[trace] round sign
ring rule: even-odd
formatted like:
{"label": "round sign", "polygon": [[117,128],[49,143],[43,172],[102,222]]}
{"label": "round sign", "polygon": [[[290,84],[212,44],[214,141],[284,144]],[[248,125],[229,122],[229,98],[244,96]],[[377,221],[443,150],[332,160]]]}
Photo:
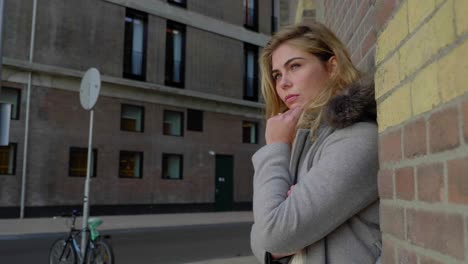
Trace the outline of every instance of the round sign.
{"label": "round sign", "polygon": [[82,106],[85,110],[89,110],[93,108],[98,98],[100,91],[101,84],[100,75],[99,71],[95,68],[91,68],[87,70],[82,79],[80,87],[80,101]]}

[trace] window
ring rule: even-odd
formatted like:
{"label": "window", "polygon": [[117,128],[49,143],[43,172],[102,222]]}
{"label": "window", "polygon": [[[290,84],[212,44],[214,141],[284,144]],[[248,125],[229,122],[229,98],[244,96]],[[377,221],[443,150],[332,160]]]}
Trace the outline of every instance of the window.
{"label": "window", "polygon": [[122,104],[121,113],[121,130],[126,131],[139,132],[143,132],[144,130],[144,107],[131,105]]}
{"label": "window", "polygon": [[[87,156],[88,148],[83,148],[71,147],[70,149],[69,172],[69,176],[86,177],[87,169]],[[91,158],[91,177],[96,177],[97,155],[97,150],[93,148]]]}
{"label": "window", "polygon": [[187,2],[186,0],[168,0],[168,3],[176,5],[182,7],[186,8]]}
{"label": "window", "polygon": [[183,112],[169,111],[171,110],[166,110],[164,111],[163,124],[163,134],[166,135],[179,136],[183,136]]}
{"label": "window", "polygon": [[0,175],[15,175],[16,155],[16,145],[15,143],[11,143],[7,146],[0,146]]}
{"label": "window", "polygon": [[182,88],[184,87],[185,63],[185,25],[175,22],[171,21],[167,21],[166,38],[166,61],[165,84],[171,86]]}
{"label": "window", "polygon": [[256,0],[244,0],[244,11],[245,15],[244,20],[244,25],[245,27],[253,30],[257,30],[258,28],[258,1]]}
{"label": "window", "polygon": [[183,156],[179,154],[167,154],[163,153],[163,171],[162,178],[165,179],[183,179]]}
{"label": "window", "polygon": [[120,151],[119,168],[119,176],[123,178],[142,178],[143,162],[143,152]]}
{"label": "window", "polygon": [[279,27],[279,17],[280,11],[279,0],[272,0],[272,22],[271,20],[272,25],[271,26],[272,34],[278,31]]}
{"label": "window", "polygon": [[253,122],[245,121],[243,123],[243,143],[257,144],[258,134],[257,127],[258,127],[257,123]]}
{"label": "window", "polygon": [[258,67],[257,63],[258,59],[258,49],[256,46],[245,43],[244,48],[244,64],[245,69],[244,74],[244,99],[252,101],[258,101]]}
{"label": "window", "polygon": [[124,55],[124,70],[123,77],[127,78],[145,81],[146,61],[146,51],[147,29],[147,14],[131,9],[126,9],[125,26],[125,32]]}
{"label": "window", "polygon": [[11,104],[11,119],[14,120],[18,120],[19,118],[19,114],[21,93],[20,89],[11,88],[7,87],[2,87],[1,92],[1,97],[3,102]]}
{"label": "window", "polygon": [[190,109],[187,109],[187,130],[196,131],[203,131],[203,111]]}

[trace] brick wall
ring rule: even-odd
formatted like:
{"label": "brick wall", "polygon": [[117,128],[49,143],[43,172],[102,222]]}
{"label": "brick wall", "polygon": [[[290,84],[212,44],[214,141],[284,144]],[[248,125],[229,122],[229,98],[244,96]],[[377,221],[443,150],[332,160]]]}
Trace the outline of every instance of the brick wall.
{"label": "brick wall", "polygon": [[381,200],[381,225],[383,237],[384,263],[468,263],[468,82],[467,72],[468,66],[468,21],[463,14],[468,8],[468,1],[461,0],[427,1],[411,1],[398,2],[397,8],[378,34],[375,53],[376,71],[375,77],[380,139],[380,159],[379,188]]}
{"label": "brick wall", "polygon": [[353,61],[362,70],[375,73],[376,93],[380,140],[379,156],[381,169],[379,173],[379,191],[381,199],[381,224],[383,239],[383,260],[384,264],[403,263],[468,263],[468,59],[468,19],[463,15],[468,9],[468,0],[317,0],[317,19],[330,27],[347,46]]}

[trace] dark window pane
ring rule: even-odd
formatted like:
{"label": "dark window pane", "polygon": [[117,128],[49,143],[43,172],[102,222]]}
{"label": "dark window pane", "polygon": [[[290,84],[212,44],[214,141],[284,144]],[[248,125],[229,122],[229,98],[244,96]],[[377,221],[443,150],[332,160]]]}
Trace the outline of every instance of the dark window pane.
{"label": "dark window pane", "polygon": [[257,144],[257,123],[245,121],[243,123],[243,143]]}
{"label": "dark window pane", "polygon": [[244,23],[245,27],[255,30],[257,30],[258,26],[258,14],[257,7],[258,5],[257,0],[244,0],[244,13],[245,11],[244,19]]}
{"label": "dark window pane", "polygon": [[203,131],[203,111],[198,110],[188,109],[187,112],[187,130],[196,131]]}
{"label": "dark window pane", "polygon": [[20,104],[21,90],[19,89],[12,88],[6,87],[2,87],[1,94],[2,101],[6,103],[11,104],[11,119],[16,120],[20,119],[19,118],[19,110]]}
{"label": "dark window pane", "polygon": [[142,177],[143,157],[143,153],[139,152],[122,151],[120,152],[119,171],[119,177],[136,178],[140,178]]}
{"label": "dark window pane", "polygon": [[185,0],[168,0],[168,3],[183,7],[186,7],[187,1]]}
{"label": "dark window pane", "polygon": [[0,146],[0,175],[13,175],[15,174],[16,158],[16,144],[12,143],[7,146]]}
{"label": "dark window pane", "polygon": [[244,68],[245,66],[244,74],[244,99],[254,101],[258,101],[258,48],[255,46],[249,44],[245,44],[244,49]]}
{"label": "dark window pane", "polygon": [[164,135],[183,136],[183,113],[174,111],[165,110],[164,113],[163,129],[163,133]]}
{"label": "dark window pane", "polygon": [[184,86],[185,52],[185,25],[171,21],[167,21],[166,38],[166,66],[165,81],[166,85],[168,85],[182,88]]}
{"label": "dark window pane", "polygon": [[140,80],[144,80],[145,78],[146,49],[147,29],[147,14],[131,9],[127,9],[127,12],[125,20],[124,57],[124,77]]}
{"label": "dark window pane", "polygon": [[163,173],[162,178],[165,179],[182,179],[183,161],[183,156],[178,154],[163,154]]}
{"label": "dark window pane", "polygon": [[121,130],[128,131],[139,132],[143,132],[144,126],[144,108],[140,106],[126,105],[122,105],[121,116]]}
{"label": "dark window pane", "polygon": [[[87,169],[87,148],[70,148],[69,174],[69,176],[86,177]],[[96,168],[97,164],[96,160],[97,154],[97,150],[93,148],[92,152],[91,163],[91,177],[96,177]]]}

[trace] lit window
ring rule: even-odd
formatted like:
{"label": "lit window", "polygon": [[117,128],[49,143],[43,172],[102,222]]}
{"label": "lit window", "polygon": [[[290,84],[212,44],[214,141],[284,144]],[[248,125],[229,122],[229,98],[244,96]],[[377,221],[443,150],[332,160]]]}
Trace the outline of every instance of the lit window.
{"label": "lit window", "polygon": [[128,105],[122,104],[121,115],[121,130],[125,131],[142,132],[143,132],[144,128],[144,108],[140,106]]}
{"label": "lit window", "polygon": [[16,153],[16,145],[15,143],[11,143],[7,146],[0,146],[0,175],[14,175],[15,173]]}
{"label": "lit window", "polygon": [[164,113],[163,130],[163,134],[166,135],[179,136],[183,136],[183,113],[181,112],[172,111],[168,110],[165,110]]}
{"label": "lit window", "polygon": [[125,178],[142,178],[143,162],[143,154],[142,152],[120,151],[119,168],[119,176]]}
{"label": "lit window", "polygon": [[257,129],[258,125],[254,122],[244,121],[243,124],[243,143],[257,144]]}
{"label": "lit window", "polygon": [[163,154],[163,171],[162,178],[165,179],[181,179],[183,178],[182,173],[183,175],[183,156],[179,154]]}
{"label": "lit window", "polygon": [[[69,172],[69,176],[86,177],[87,169],[87,156],[88,148],[80,148],[72,147],[70,149]],[[96,177],[96,171],[97,161],[96,163],[97,155],[97,150],[93,148],[91,158],[91,177]]]}

